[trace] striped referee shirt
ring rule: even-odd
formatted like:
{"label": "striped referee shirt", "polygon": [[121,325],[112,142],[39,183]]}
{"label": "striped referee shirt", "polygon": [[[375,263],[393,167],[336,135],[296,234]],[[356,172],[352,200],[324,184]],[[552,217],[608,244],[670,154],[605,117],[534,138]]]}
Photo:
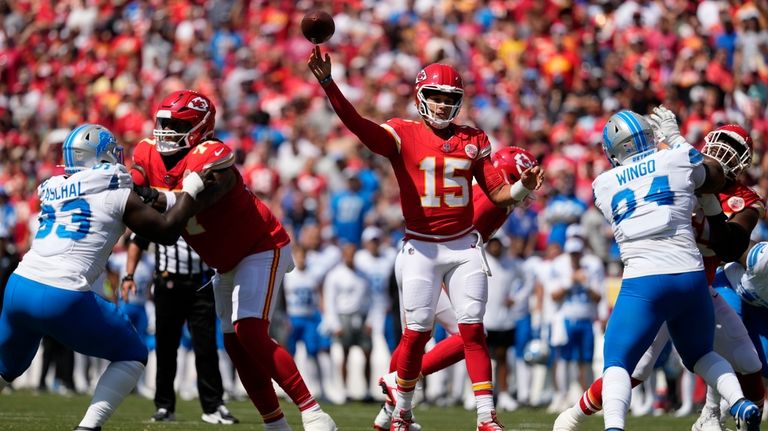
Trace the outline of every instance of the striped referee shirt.
{"label": "striped referee shirt", "polygon": [[[159,244],[155,244],[155,269],[158,274],[166,272],[171,274],[196,276],[208,271],[209,267],[204,263],[200,257],[186,242],[181,236],[178,240],[175,245],[167,246]],[[145,251],[151,242],[133,234],[131,239]]]}

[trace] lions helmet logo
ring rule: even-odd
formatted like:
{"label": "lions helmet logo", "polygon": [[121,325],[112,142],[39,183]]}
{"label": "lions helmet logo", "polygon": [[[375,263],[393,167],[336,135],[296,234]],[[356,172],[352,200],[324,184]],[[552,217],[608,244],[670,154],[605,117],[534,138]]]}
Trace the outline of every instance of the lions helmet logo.
{"label": "lions helmet logo", "polygon": [[209,109],[207,101],[201,97],[196,97],[189,102],[187,106],[192,109],[203,112],[207,112]]}

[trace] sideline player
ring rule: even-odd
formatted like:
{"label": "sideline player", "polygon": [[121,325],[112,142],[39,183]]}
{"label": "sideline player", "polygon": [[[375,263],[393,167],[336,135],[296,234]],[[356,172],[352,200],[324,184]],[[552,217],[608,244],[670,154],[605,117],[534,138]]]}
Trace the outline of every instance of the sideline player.
{"label": "sideline player", "polygon": [[487,265],[482,254],[482,239],[472,225],[473,210],[471,181],[474,177],[482,189],[496,205],[507,207],[522,201],[532,191],[523,184],[539,186],[543,174],[538,166],[525,172],[522,180],[512,185],[505,184],[501,176],[493,167],[489,157],[491,149],[487,136],[481,130],[453,123],[462,105],[464,92],[462,79],[453,67],[442,64],[429,64],[417,74],[415,100],[422,121],[391,119],[380,125],[361,116],[343,95],[332,79],[330,55],[323,57],[317,45],[309,57],[308,66],[321,85],[340,119],[370,150],[390,160],[401,191],[401,201],[406,227],[406,237],[398,258],[402,263],[402,299],[406,322],[397,369],[397,400],[391,430],[410,430],[413,392],[421,370],[423,352],[434,324],[435,310],[443,282],[456,312],[463,341],[468,372],[477,402],[477,430],[503,430],[495,415],[490,358],[486,344],[482,321],[487,297]]}
{"label": "sideline player", "polygon": [[122,164],[122,149],[111,132],[101,125],[85,124],[73,130],[63,143],[65,175],[52,177],[37,187],[41,203],[40,225],[29,251],[11,276],[5,289],[4,304],[0,318],[0,390],[29,367],[43,336],[49,336],[80,353],[111,361],[99,380],[89,407],[76,430],[99,430],[134,387],[143,372],[148,353],[143,340],[126,317],[115,305],[92,292],[91,287],[104,270],[113,247],[127,227],[160,243],[174,243],[188,220],[198,208],[194,200],[205,185],[197,173],[191,173],[182,180],[181,193],[164,216],[144,203],[139,195],[132,192],[132,178]]}
{"label": "sideline player", "polygon": [[[161,102],[155,114],[156,124],[152,139],[142,140],[135,148],[132,175],[136,184],[170,190],[176,190],[185,171],[210,170],[217,181],[210,195],[203,203],[204,208],[189,221],[183,234],[185,240],[217,274],[212,280],[217,313],[222,323],[225,347],[250,398],[261,414],[267,429],[289,429],[272,385],[273,378],[299,408],[305,430],[336,430],[335,422],[321,408],[309,391],[290,354],[269,336],[268,329],[284,274],[293,267],[289,237],[282,225],[266,205],[245,187],[242,176],[234,165],[235,156],[231,149],[213,137],[216,108],[208,97],[189,89],[169,93]],[[157,195],[157,204],[163,207],[166,193]]]}

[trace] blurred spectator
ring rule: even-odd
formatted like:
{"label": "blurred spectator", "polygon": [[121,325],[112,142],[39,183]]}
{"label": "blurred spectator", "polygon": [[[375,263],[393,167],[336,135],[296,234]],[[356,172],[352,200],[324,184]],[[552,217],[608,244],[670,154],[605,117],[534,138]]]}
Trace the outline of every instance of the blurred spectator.
{"label": "blurred spectator", "polygon": [[374,314],[370,313],[371,299],[370,285],[366,279],[355,266],[355,259],[356,245],[346,242],[341,248],[342,252],[342,261],[331,270],[327,275],[323,285],[324,309],[324,325],[340,342],[343,348],[342,375],[345,386],[348,382],[347,375],[347,363],[351,347],[356,346],[361,348],[365,357],[364,371],[366,386],[366,399],[370,399],[371,365],[370,356],[372,349],[372,342],[371,338]]}

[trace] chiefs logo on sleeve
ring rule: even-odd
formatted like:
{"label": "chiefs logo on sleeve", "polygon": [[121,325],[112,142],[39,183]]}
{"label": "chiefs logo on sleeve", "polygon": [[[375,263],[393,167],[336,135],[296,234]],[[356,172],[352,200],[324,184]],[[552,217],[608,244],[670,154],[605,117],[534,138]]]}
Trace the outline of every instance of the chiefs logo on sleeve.
{"label": "chiefs logo on sleeve", "polygon": [[763,199],[752,189],[740,183],[737,183],[720,193],[720,200],[723,207],[723,211],[729,216],[742,211],[749,207],[757,210],[761,219],[765,216],[765,205]]}

